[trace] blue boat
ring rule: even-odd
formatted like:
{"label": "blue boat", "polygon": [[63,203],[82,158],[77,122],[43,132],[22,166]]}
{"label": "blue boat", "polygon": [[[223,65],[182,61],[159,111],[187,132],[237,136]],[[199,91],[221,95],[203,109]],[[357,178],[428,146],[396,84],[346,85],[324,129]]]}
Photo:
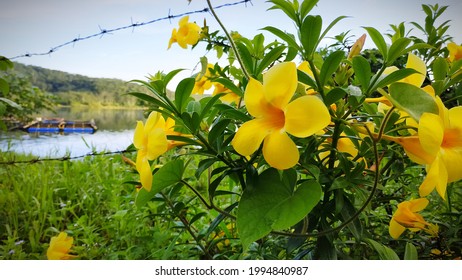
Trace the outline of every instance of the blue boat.
{"label": "blue boat", "polygon": [[70,121],[60,118],[46,119],[38,118],[35,120],[28,124],[23,126],[22,129],[30,133],[93,133],[97,131],[97,127],[94,120],[86,121]]}

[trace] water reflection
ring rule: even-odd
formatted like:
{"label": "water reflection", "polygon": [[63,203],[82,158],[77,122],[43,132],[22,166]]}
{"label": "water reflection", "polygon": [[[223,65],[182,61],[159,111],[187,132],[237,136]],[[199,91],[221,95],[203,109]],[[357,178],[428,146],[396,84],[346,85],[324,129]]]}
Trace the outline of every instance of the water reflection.
{"label": "water reflection", "polygon": [[30,154],[41,157],[59,157],[67,155],[74,156],[79,156],[94,152],[121,151],[128,147],[132,142],[136,121],[144,119],[142,110],[117,110],[82,108],[77,109],[73,108],[60,108],[56,113],[48,112],[41,114],[42,117],[51,118],[58,117],[70,120],[87,120],[94,119],[99,129],[93,134],[79,134],[75,133],[67,134],[41,134],[18,132],[0,132],[0,150],[4,151],[8,150],[20,153]]}

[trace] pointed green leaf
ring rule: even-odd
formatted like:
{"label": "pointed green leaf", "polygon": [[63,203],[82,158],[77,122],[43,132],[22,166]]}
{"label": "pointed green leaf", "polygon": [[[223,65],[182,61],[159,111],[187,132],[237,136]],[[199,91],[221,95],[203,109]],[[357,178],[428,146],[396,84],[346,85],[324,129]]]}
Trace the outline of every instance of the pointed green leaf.
{"label": "pointed green leaf", "polygon": [[325,60],[325,61],[322,66],[320,73],[320,79],[321,87],[325,85],[327,81],[338,68],[345,55],[344,51],[339,50],[341,51],[336,51],[329,55]]}
{"label": "pointed green leaf", "polygon": [[188,78],[181,80],[175,91],[175,104],[179,112],[183,112],[187,104],[190,97],[195,84],[195,79],[193,78]]}
{"label": "pointed green leaf", "polygon": [[386,75],[383,79],[379,79],[379,81],[373,89],[374,90],[377,88],[382,88],[389,85],[393,83],[401,80],[410,75],[416,73],[420,73],[414,69],[410,68],[404,68],[393,72],[388,75]]}
{"label": "pointed green leaf", "polygon": [[348,18],[347,16],[340,16],[338,17],[331,22],[321,35],[319,41],[321,41],[327,34],[339,21],[343,19]]}
{"label": "pointed green leaf", "polygon": [[419,120],[421,115],[426,112],[436,114],[438,114],[438,108],[436,103],[433,97],[423,90],[413,85],[406,83],[397,82],[390,85],[389,88],[389,98],[391,103],[396,107],[401,110],[406,112],[413,118],[417,121]]}
{"label": "pointed green leaf", "polygon": [[373,41],[377,47],[379,51],[382,55],[384,59],[384,61],[387,61],[388,49],[387,45],[384,39],[384,38],[378,30],[372,27],[364,27]]}
{"label": "pointed green leaf", "polygon": [[149,192],[143,188],[139,191],[136,198],[135,203],[137,207],[141,207],[145,205],[149,201],[159,192],[168,187],[181,181],[184,171],[184,164],[182,160],[174,160],[167,163],[163,166],[153,175],[153,179],[152,188],[150,192]]}
{"label": "pointed green leaf", "polygon": [[312,16],[310,15],[305,18],[302,24],[300,32],[300,40],[304,49],[304,53],[308,61],[313,58],[313,54],[315,50],[317,45],[318,45],[322,27],[322,18],[319,16]]}
{"label": "pointed green leaf", "polygon": [[379,258],[382,260],[399,260],[399,258],[395,252],[390,248],[371,239],[364,239],[370,246],[376,250],[379,255]]}
{"label": "pointed green leaf", "polygon": [[446,78],[449,67],[449,66],[446,59],[442,57],[439,57],[435,59],[432,64],[433,75],[435,80],[443,80]]}
{"label": "pointed green leaf", "polygon": [[170,82],[172,78],[173,78],[180,72],[184,70],[185,69],[177,69],[175,70],[174,70],[168,73],[164,76],[163,80],[166,86],[169,82]]}
{"label": "pointed green leaf", "polygon": [[254,72],[254,65],[252,56],[246,45],[240,42],[236,42],[236,46],[238,50],[243,63],[245,68],[251,73],[253,74]]}
{"label": "pointed green leaf", "polygon": [[298,50],[300,50],[300,46],[297,43],[293,36],[293,35],[286,33],[283,31],[277,28],[270,26],[266,26],[268,27],[262,28],[262,29],[270,32],[281,39],[289,45],[287,46],[289,46]]}
{"label": "pointed green leaf", "polygon": [[369,63],[366,58],[358,55],[354,56],[352,61],[356,79],[357,79],[361,86],[364,93],[369,87],[369,85],[372,73],[371,72],[371,68]]}
{"label": "pointed green leaf", "polygon": [[279,172],[275,169],[269,169],[259,175],[253,187],[246,188],[239,204],[237,218],[237,225],[240,237],[244,248],[248,248],[251,243],[265,236],[273,230],[281,230],[286,229],[294,225],[305,217],[321,199],[322,192],[319,183],[313,180],[306,181],[294,189],[294,172],[286,171],[282,172],[282,179]]}
{"label": "pointed green leaf", "polygon": [[403,37],[402,38],[398,38],[390,47],[388,51],[388,53],[387,60],[384,62],[389,66],[391,66],[396,59],[401,56],[404,55],[407,47],[411,42],[411,39]]}
{"label": "pointed green leaf", "polygon": [[416,247],[411,243],[407,242],[406,244],[404,256],[404,260],[418,260],[418,255]]}
{"label": "pointed green leaf", "polygon": [[326,106],[331,106],[329,105],[333,104],[344,97],[347,93],[344,89],[337,87],[335,87],[327,93],[325,97],[324,102]]}
{"label": "pointed green leaf", "polygon": [[307,85],[313,88],[313,89],[317,89],[318,88],[316,83],[309,75],[304,72],[300,70],[297,70],[298,81],[303,84]]}
{"label": "pointed green leaf", "polygon": [[293,5],[289,2],[284,0],[268,0],[275,5],[267,10],[279,9],[283,11],[286,15],[294,21],[296,22],[297,21],[297,17],[296,12]]}
{"label": "pointed green leaf", "polygon": [[280,58],[282,54],[286,48],[286,46],[278,46],[273,49],[265,55],[258,65],[256,72],[257,76],[258,75],[261,73],[269,66],[279,58]]}
{"label": "pointed green leaf", "polygon": [[300,9],[300,13],[302,20],[306,17],[309,13],[319,1],[320,0],[304,0],[301,5]]}

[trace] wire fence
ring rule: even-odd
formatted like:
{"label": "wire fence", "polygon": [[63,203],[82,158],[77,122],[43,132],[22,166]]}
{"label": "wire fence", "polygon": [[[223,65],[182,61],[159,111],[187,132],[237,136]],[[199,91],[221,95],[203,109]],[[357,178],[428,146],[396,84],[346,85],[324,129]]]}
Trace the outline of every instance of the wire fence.
{"label": "wire fence", "polygon": [[66,161],[85,158],[87,157],[102,156],[131,153],[135,152],[137,150],[131,149],[126,149],[124,150],[117,151],[101,152],[93,152],[82,155],[74,156],[67,155],[60,157],[48,158],[50,157],[34,157],[30,159],[22,160],[18,160],[14,159],[14,155],[13,154],[13,158],[0,161],[0,166],[8,165],[27,164],[33,164],[42,162],[59,161]]}
{"label": "wire fence", "polygon": [[[74,45],[79,42],[103,36],[107,34],[111,34],[128,29],[133,29],[163,21],[174,19],[194,14],[207,13],[209,12],[209,8],[207,7],[200,10],[190,11],[183,13],[171,15],[170,12],[167,16],[144,22],[134,23],[133,21],[128,25],[110,29],[104,29],[100,27],[100,31],[99,32],[82,37],[77,37],[67,42],[55,46],[44,52],[26,53],[14,56],[8,59],[13,60],[20,58],[37,56],[50,55],[58,51],[65,46]],[[136,150],[130,149],[110,152],[94,152],[77,156],[65,156],[52,158],[44,157],[35,157],[31,159],[23,160],[9,159],[0,161],[0,166],[22,164],[32,164],[41,162],[58,161],[63,161],[79,159],[87,157],[121,154],[134,152]],[[252,4],[250,0],[242,0],[240,1],[214,6],[213,9],[220,9],[243,4],[247,7],[248,3]]]}
{"label": "wire fence", "polygon": [[[77,37],[67,42],[65,42],[49,49],[48,51],[31,53],[26,53],[14,56],[8,59],[12,60],[20,58],[37,56],[50,55],[55,52],[66,46],[71,45],[75,45],[76,43],[98,37],[102,38],[101,37],[107,34],[112,34],[116,32],[128,29],[132,29],[152,24],[163,21],[169,20],[176,18],[183,17],[189,15],[209,12],[209,8],[207,7],[200,10],[191,11],[179,14],[171,15],[170,10],[167,16],[159,18],[144,22],[136,23],[132,22],[128,25],[110,29],[104,29],[100,27],[100,31],[96,33],[82,37]],[[243,0],[235,2],[219,5],[212,9],[220,9],[243,4],[247,6],[247,2],[251,4],[251,0]]]}

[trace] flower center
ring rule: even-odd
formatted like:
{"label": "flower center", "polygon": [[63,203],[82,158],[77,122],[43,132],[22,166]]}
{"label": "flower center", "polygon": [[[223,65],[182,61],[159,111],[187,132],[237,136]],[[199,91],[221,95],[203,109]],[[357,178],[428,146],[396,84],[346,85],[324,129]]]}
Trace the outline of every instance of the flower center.
{"label": "flower center", "polygon": [[462,132],[460,129],[456,128],[452,128],[450,129],[446,129],[444,133],[444,137],[441,146],[444,148],[454,148],[459,147],[457,148],[462,148]]}
{"label": "flower center", "polygon": [[278,108],[272,108],[271,112],[272,113],[267,116],[268,117],[268,121],[271,127],[275,130],[279,130],[284,128],[285,124],[285,116],[284,111]]}

